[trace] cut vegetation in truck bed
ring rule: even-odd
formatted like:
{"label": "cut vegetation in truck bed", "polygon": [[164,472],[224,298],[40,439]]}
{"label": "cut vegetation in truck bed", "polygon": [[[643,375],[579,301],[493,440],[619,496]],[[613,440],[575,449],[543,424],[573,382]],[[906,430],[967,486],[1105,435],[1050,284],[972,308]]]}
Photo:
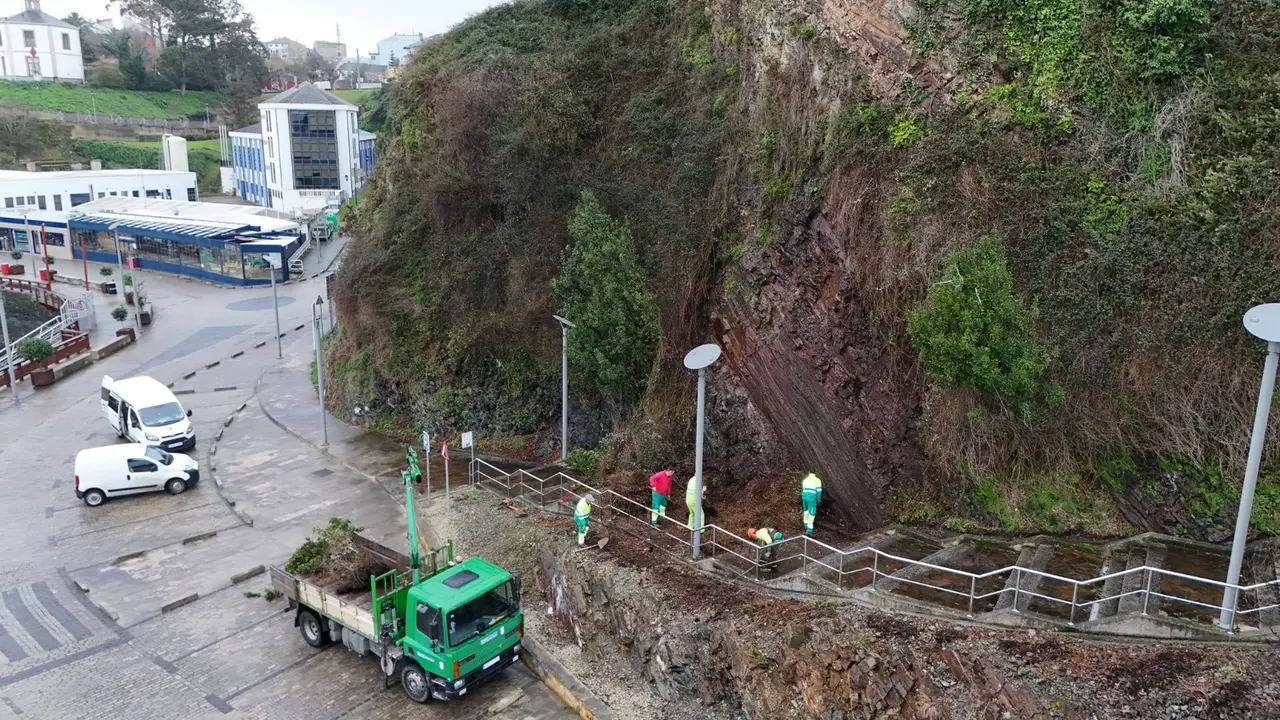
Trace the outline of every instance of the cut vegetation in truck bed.
{"label": "cut vegetation in truck bed", "polygon": [[361,530],[345,518],[332,518],[324,528],[316,528],[314,534],[306,539],[290,558],[285,567],[286,571],[299,575],[335,593],[368,592],[370,579],[394,568],[394,564],[370,549],[368,543],[360,542],[357,533]]}

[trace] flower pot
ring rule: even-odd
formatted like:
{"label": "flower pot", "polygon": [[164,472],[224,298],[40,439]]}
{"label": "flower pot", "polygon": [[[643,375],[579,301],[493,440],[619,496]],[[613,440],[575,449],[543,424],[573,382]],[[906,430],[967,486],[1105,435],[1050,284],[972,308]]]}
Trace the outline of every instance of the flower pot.
{"label": "flower pot", "polygon": [[139,311],[139,316],[140,324],[145,327],[150,325],[152,320],[152,314],[150,310]]}
{"label": "flower pot", "polygon": [[126,290],[125,295],[126,305],[134,305],[135,301],[134,298],[134,294],[132,291]]}
{"label": "flower pot", "polygon": [[25,266],[20,264],[16,264],[9,267],[9,275],[21,275],[25,274]]}
{"label": "flower pot", "polygon": [[33,370],[30,374],[31,382],[34,387],[46,387],[52,385],[56,380],[53,370],[47,368],[43,368],[38,370]]}
{"label": "flower pot", "polygon": [[136,339],[135,332],[132,328],[123,328],[116,331],[116,337],[129,337],[131,342]]}

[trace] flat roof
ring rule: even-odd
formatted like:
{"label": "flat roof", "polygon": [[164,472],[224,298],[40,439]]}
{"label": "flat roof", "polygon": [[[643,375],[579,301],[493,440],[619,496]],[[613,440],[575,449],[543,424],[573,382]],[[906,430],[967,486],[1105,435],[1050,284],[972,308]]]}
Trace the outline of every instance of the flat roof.
{"label": "flat roof", "polygon": [[310,82],[304,82],[290,89],[284,91],[266,100],[259,106],[300,105],[328,105],[355,108],[356,106],[316,86]]}
{"label": "flat roof", "polygon": [[16,170],[0,170],[0,181],[9,180],[18,180],[27,181],[48,179],[53,180],[61,180],[88,179],[106,177],[150,176],[190,175],[194,177],[195,173],[187,171],[174,171],[154,169],[104,169],[98,170],[41,171],[35,172]]}
{"label": "flat roof", "polygon": [[115,225],[123,234],[156,238],[201,245],[219,246],[226,242],[255,242],[258,235],[273,237],[288,236],[296,239],[302,232],[297,222],[263,214],[260,207],[117,196],[104,198],[79,206],[69,214],[68,224],[75,229],[109,230]]}

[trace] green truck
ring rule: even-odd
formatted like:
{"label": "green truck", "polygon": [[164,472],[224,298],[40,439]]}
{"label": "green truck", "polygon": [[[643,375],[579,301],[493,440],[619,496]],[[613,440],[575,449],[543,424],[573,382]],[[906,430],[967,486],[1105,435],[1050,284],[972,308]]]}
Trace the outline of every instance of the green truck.
{"label": "green truck", "polygon": [[420,560],[413,511],[412,482],[420,482],[415,453],[409,449],[410,471],[404,474],[409,522],[409,553],[408,557],[358,534],[352,538],[357,548],[395,569],[371,578],[367,592],[340,593],[274,565],[269,570],[272,586],[288,599],[304,641],[316,648],[338,641],[357,654],[377,656],[388,682],[398,679],[407,697],[417,702],[455,699],[496,676],[519,659],[524,626],[520,603],[520,580],[502,568],[477,557],[455,562],[452,544],[430,550],[425,566]]}

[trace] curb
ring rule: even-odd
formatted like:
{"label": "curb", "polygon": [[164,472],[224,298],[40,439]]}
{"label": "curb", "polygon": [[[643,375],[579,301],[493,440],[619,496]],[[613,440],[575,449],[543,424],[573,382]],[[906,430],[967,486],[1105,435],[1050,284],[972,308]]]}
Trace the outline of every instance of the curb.
{"label": "curb", "polygon": [[582,720],[613,720],[617,717],[612,710],[556,660],[549,651],[536,640],[526,635],[521,641],[522,649],[521,662]]}
{"label": "curb", "polygon": [[76,589],[86,597],[90,604],[114,623],[119,622],[119,615],[106,606],[93,600],[90,594],[90,588],[82,582],[78,580],[73,580],[73,584]]}
{"label": "curb", "polygon": [[[215,492],[242,524],[252,527],[254,523],[253,518],[242,510],[238,509],[236,501],[225,493],[223,484],[216,472],[216,464],[213,459],[217,452],[218,444],[222,440],[224,429],[230,426],[236,415],[247,406],[247,401],[232,412],[223,423],[223,428],[218,431],[207,452],[207,469],[209,477],[214,481]],[[207,537],[194,536],[183,540],[184,545],[201,540]],[[206,534],[208,538],[217,535],[216,531],[211,534]]]}
{"label": "curb", "polygon": [[166,614],[197,601],[199,598],[199,593],[193,593],[184,597],[166,604],[162,606],[160,610],[161,614]]}
{"label": "curb", "polygon": [[236,585],[258,576],[265,574],[266,570],[265,565],[259,565],[244,572],[230,576],[230,584]]}

